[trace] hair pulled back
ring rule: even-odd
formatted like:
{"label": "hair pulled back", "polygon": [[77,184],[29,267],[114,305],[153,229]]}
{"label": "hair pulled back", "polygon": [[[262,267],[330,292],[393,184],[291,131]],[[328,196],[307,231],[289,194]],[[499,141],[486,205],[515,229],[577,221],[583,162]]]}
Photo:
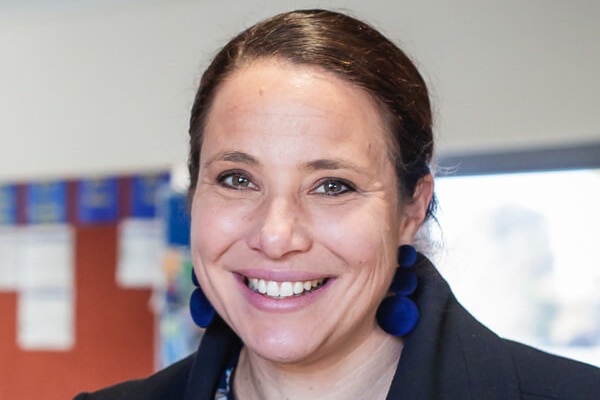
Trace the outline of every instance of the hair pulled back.
{"label": "hair pulled back", "polygon": [[[239,34],[220,50],[202,76],[191,112],[190,127],[190,149],[188,165],[190,176],[190,195],[195,190],[198,176],[203,133],[212,102],[222,82],[233,72],[252,61],[267,58],[277,58],[297,64],[318,67],[335,75],[363,89],[373,97],[380,108],[390,136],[390,155],[393,160],[402,198],[411,199],[419,179],[429,174],[433,151],[432,113],[426,84],[415,66],[405,53],[375,29],[363,22],[343,14],[325,10],[301,10],[280,14],[258,23]],[[433,199],[428,208],[428,216],[432,216],[436,207]]]}

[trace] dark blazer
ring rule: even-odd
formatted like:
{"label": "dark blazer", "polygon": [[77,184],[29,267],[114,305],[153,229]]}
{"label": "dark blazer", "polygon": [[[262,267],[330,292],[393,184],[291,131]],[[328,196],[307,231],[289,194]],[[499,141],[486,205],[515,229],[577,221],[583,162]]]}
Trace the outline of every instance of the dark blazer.
{"label": "dark blazer", "polygon": [[[499,338],[476,320],[457,302],[446,283],[427,259],[420,255],[416,269],[419,276],[419,287],[415,297],[421,317],[415,330],[405,338],[405,345],[387,399],[398,400],[583,400],[600,399],[600,369],[584,364],[544,353],[527,346]],[[124,383],[90,394],[81,394],[74,400],[213,400],[217,382],[229,358],[242,347],[240,341],[221,319],[217,318],[206,331],[197,353],[148,378]]]}

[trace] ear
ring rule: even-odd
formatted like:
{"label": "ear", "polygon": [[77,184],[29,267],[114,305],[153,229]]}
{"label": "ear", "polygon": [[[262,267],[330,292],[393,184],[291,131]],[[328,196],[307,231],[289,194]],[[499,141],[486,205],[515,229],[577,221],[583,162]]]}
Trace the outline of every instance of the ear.
{"label": "ear", "polygon": [[427,215],[427,211],[434,192],[434,180],[432,174],[428,174],[420,179],[416,186],[414,194],[411,200],[401,205],[401,210],[399,230],[398,235],[399,241],[398,245],[407,244],[412,244],[419,229],[422,225]]}

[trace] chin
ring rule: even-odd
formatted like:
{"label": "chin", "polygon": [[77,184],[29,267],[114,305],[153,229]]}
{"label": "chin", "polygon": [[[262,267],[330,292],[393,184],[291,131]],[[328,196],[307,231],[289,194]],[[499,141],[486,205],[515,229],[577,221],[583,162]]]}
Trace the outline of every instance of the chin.
{"label": "chin", "polygon": [[309,324],[305,324],[301,327],[292,327],[285,329],[274,329],[270,326],[265,329],[253,329],[252,332],[245,335],[242,333],[241,337],[244,344],[250,352],[259,356],[264,359],[275,363],[288,364],[296,364],[306,362],[316,358],[319,347],[318,343],[322,341],[315,337],[314,330]]}

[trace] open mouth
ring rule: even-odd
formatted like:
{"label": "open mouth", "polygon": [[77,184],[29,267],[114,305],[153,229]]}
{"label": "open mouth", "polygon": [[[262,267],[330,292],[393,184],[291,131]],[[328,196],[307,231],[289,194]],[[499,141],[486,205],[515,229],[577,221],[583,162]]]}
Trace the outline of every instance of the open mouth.
{"label": "open mouth", "polygon": [[294,296],[299,296],[316,291],[320,288],[327,282],[328,278],[305,281],[290,281],[280,282],[255,278],[245,278],[245,281],[249,289],[257,293],[259,293],[272,298],[279,299],[288,298]]}

